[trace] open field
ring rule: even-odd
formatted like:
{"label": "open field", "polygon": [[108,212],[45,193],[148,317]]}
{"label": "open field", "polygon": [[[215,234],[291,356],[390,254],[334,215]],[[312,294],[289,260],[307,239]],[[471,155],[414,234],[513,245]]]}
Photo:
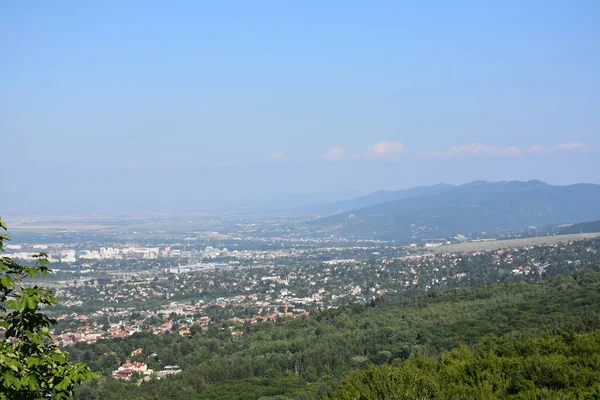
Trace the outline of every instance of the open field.
{"label": "open field", "polygon": [[112,227],[108,225],[90,224],[76,224],[26,224],[9,226],[10,230],[18,231],[41,232],[50,232],[73,231],[86,231],[107,229]]}
{"label": "open field", "polygon": [[566,242],[588,238],[600,237],[600,232],[593,233],[572,234],[525,238],[517,239],[500,240],[480,242],[471,242],[441,246],[428,251],[436,254],[443,253],[465,252],[478,251],[486,251],[495,250],[503,248],[508,248],[547,244],[553,244],[562,242]]}
{"label": "open field", "polygon": [[147,232],[174,231],[178,232],[203,231],[219,231],[222,227],[222,222],[220,218],[203,213],[193,214],[156,214],[125,216],[95,215],[88,216],[62,215],[57,216],[49,215],[22,216],[5,218],[10,230],[37,233],[45,233],[71,231],[85,231],[108,230],[115,232]]}

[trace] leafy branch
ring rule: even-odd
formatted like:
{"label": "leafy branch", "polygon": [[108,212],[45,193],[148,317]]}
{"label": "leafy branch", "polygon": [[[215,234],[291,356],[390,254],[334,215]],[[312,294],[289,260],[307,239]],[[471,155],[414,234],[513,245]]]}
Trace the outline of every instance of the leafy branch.
{"label": "leafy branch", "polygon": [[[95,379],[97,377],[86,364],[69,362],[67,353],[51,343],[50,327],[57,322],[41,311],[41,306],[57,305],[58,301],[52,290],[36,285],[26,285],[24,281],[48,274],[51,270],[47,267],[48,257],[44,252],[33,256],[38,260],[34,266],[20,264],[10,257],[4,256],[0,257],[0,328],[5,340],[0,341],[0,399],[43,399],[51,397],[62,399],[71,396],[75,385],[85,380]],[[3,242],[11,238],[0,230],[0,251],[3,251]],[[8,231],[5,223],[0,217],[0,229]]]}

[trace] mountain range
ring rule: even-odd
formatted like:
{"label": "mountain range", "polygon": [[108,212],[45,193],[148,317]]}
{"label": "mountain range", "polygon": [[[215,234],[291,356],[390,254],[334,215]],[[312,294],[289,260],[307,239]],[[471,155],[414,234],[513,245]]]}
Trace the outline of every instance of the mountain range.
{"label": "mountain range", "polygon": [[570,224],[600,219],[600,184],[576,184],[564,186],[554,186],[538,180],[489,182],[477,181],[459,185],[440,184],[396,191],[379,191],[366,196],[334,203],[323,207],[324,211],[341,211],[332,215],[307,222],[310,227],[321,232],[336,233],[347,237],[398,240],[444,238],[458,234],[493,234],[508,231],[559,224]]}

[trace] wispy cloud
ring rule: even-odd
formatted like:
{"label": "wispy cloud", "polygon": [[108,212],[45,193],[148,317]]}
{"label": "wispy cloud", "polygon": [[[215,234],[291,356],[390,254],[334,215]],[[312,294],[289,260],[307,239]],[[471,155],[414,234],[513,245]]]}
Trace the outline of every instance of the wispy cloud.
{"label": "wispy cloud", "polygon": [[282,152],[276,152],[271,155],[271,159],[274,161],[280,161],[284,159],[285,158],[285,154]]}
{"label": "wispy cloud", "polygon": [[383,158],[407,152],[405,145],[403,143],[395,141],[381,141],[369,147],[368,154],[376,158]]}
{"label": "wispy cloud", "polygon": [[328,161],[341,160],[345,158],[345,150],[343,147],[339,146],[335,146],[331,148],[331,150],[323,154],[322,154],[321,158],[324,160]]}
{"label": "wispy cloud", "polygon": [[417,153],[417,155],[422,157],[446,159],[457,158],[488,157],[515,157],[538,154],[544,154],[557,151],[578,150],[588,149],[590,147],[579,141],[561,143],[553,147],[549,147],[540,145],[535,145],[528,148],[521,148],[514,146],[509,146],[505,147],[489,145],[477,142],[467,145],[453,146],[448,149]]}
{"label": "wispy cloud", "polygon": [[583,149],[587,148],[587,146],[583,143],[579,141],[572,141],[570,142],[566,142],[558,144],[555,148],[560,151],[568,150]]}
{"label": "wispy cloud", "polygon": [[540,145],[533,145],[526,151],[527,153],[538,154],[544,154],[550,152],[552,149],[548,147]]}
{"label": "wispy cloud", "polygon": [[524,153],[522,150],[515,146],[502,147],[492,146],[485,144],[476,142],[468,145],[452,146],[451,148],[444,150],[435,150],[418,154],[419,156],[431,158],[457,158],[480,157],[516,156],[520,156]]}
{"label": "wispy cloud", "polygon": [[352,157],[353,160],[378,159],[382,159],[393,160],[397,158],[404,153],[407,153],[407,150],[404,144],[398,141],[382,141],[369,146],[366,152],[362,153],[354,154]]}
{"label": "wispy cloud", "polygon": [[[579,141],[570,141],[551,146],[541,145],[537,144],[530,147],[504,146],[499,146],[491,145],[479,142],[474,142],[470,144],[458,145],[446,149],[432,150],[413,154],[418,157],[426,158],[449,159],[474,158],[521,157],[540,155],[562,151],[593,150],[600,149],[598,146],[591,146]],[[409,153],[405,145],[398,141],[380,141],[368,147],[365,151],[353,154],[348,156],[344,148],[340,146],[335,146],[329,151],[322,154],[321,159],[327,161],[341,160],[348,158],[354,161],[367,160],[371,159],[396,160],[398,157]]]}

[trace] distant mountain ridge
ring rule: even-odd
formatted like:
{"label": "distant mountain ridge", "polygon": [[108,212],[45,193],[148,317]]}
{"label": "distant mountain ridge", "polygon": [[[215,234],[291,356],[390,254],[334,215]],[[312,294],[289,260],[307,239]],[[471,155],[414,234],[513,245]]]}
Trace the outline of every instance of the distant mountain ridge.
{"label": "distant mountain ridge", "polygon": [[[358,238],[371,238],[405,240],[420,238],[435,238],[452,236],[461,233],[490,233],[563,223],[575,223],[600,219],[600,185],[592,184],[577,184],[565,186],[554,186],[538,180],[490,182],[484,181],[477,181],[457,186],[449,185],[422,187],[392,193],[402,198],[370,205],[309,222],[311,228],[326,232],[336,232],[343,235]],[[375,194],[360,198],[356,203],[386,197]]]}
{"label": "distant mountain ridge", "polygon": [[367,195],[346,200],[339,201],[318,207],[319,212],[331,213],[348,211],[375,205],[386,202],[399,200],[422,196],[439,194],[456,187],[455,185],[441,183],[429,186],[420,186],[412,188],[394,191],[380,190]]}

